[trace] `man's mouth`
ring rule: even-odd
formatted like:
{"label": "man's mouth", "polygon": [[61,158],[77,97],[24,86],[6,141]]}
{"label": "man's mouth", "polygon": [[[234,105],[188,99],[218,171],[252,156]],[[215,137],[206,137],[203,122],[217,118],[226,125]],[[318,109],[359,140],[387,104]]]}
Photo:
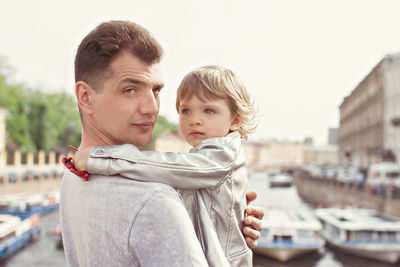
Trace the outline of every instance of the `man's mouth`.
{"label": "man's mouth", "polygon": [[154,125],[154,121],[147,121],[143,122],[140,122],[131,124],[142,130],[143,131],[147,131],[152,129]]}

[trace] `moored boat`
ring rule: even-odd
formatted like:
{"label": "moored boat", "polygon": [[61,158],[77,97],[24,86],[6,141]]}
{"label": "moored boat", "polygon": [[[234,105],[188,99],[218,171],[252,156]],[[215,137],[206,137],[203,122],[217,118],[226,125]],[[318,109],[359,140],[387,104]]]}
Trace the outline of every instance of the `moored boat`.
{"label": "moored boat", "polygon": [[13,254],[23,247],[27,243],[33,240],[38,235],[39,231],[39,227],[40,217],[37,215],[32,216],[29,218],[23,220],[19,217],[7,214],[0,214],[0,260],[2,260]]}
{"label": "moored boat", "polygon": [[288,174],[280,173],[281,174],[270,175],[269,178],[269,183],[270,187],[290,187],[293,183],[293,178],[292,176]]}
{"label": "moored boat", "polygon": [[321,225],[309,210],[305,208],[296,209],[290,208],[274,208],[272,209],[266,209],[263,221],[263,227],[260,238],[258,242],[258,248],[254,249],[255,252],[278,260],[284,262],[296,257],[315,251],[324,246],[324,240],[319,236],[319,232],[321,229]]}
{"label": "moored boat", "polygon": [[58,201],[59,198],[56,192],[53,192],[45,195],[37,193],[20,193],[14,194],[4,195],[0,197],[0,214],[8,214],[12,215],[17,216],[23,219],[28,218],[35,214],[39,215],[43,215],[56,209],[57,209],[59,204]]}
{"label": "moored boat", "polygon": [[324,209],[317,209],[315,213],[323,225],[323,229],[321,234],[326,240],[329,245],[340,250],[354,255],[394,264],[398,262],[400,258],[400,218],[394,217],[374,210],[350,208],[345,209],[335,208],[326,208]]}

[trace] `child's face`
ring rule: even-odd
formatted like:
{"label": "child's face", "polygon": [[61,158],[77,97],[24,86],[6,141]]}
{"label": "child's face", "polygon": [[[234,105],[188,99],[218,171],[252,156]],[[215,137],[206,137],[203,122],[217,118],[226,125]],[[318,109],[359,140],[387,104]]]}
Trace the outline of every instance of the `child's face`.
{"label": "child's face", "polygon": [[233,116],[229,108],[227,100],[223,99],[215,99],[204,102],[194,95],[190,99],[180,102],[179,110],[180,120],[180,130],[182,135],[186,142],[193,146],[197,146],[202,140],[212,137],[222,137],[227,135],[230,130],[234,131],[238,129],[242,120],[238,115]]}

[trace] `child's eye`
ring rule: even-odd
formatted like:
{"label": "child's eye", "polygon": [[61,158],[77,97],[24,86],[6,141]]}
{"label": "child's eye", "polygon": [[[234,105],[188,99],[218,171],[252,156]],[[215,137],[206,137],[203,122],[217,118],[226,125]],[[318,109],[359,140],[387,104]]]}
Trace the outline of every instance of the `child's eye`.
{"label": "child's eye", "polygon": [[205,109],[205,112],[209,114],[214,114],[215,112],[215,110],[211,109]]}
{"label": "child's eye", "polygon": [[182,109],[181,108],[181,113],[184,114],[190,114],[190,110],[186,108]]}

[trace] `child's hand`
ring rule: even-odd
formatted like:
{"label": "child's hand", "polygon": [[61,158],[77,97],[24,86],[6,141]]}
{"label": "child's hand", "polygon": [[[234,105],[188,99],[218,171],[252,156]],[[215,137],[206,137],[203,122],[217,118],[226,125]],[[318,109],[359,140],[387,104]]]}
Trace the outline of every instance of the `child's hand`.
{"label": "child's hand", "polygon": [[73,157],[73,162],[75,169],[82,172],[82,171],[86,171],[87,167],[87,163],[91,147],[85,147],[87,148],[82,148],[78,151],[77,151]]}

